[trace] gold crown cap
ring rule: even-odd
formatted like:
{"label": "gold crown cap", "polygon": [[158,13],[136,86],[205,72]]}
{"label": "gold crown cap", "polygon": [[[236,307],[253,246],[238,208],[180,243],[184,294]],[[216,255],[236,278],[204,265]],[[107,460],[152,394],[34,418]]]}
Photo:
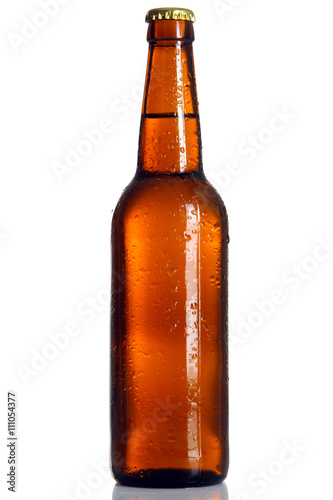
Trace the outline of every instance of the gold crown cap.
{"label": "gold crown cap", "polygon": [[175,20],[185,20],[195,22],[195,16],[192,10],[179,8],[156,8],[150,10],[147,12],[145,21],[148,22],[155,20],[168,20],[166,19]]}

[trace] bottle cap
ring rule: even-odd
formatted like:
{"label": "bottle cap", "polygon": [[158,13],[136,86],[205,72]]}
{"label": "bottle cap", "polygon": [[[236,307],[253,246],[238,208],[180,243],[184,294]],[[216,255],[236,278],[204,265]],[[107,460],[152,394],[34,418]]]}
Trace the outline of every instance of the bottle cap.
{"label": "bottle cap", "polygon": [[179,8],[155,8],[157,9],[152,9],[147,12],[145,21],[148,22],[155,20],[185,20],[195,22],[195,16],[192,10]]}

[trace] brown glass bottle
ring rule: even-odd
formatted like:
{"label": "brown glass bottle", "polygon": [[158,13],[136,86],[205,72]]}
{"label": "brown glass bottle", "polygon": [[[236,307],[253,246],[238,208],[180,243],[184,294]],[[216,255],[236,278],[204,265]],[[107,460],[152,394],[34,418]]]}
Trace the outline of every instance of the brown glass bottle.
{"label": "brown glass bottle", "polygon": [[[139,144],[138,166],[136,175],[119,200],[112,223],[111,380],[111,463],[114,477],[120,484],[147,487],[179,487],[218,484],[226,477],[228,468],[228,369],[227,346],[227,268],[228,226],[226,210],[218,194],[205,178],[202,167],[200,126],[192,48],[194,36],[192,19],[187,11],[169,11],[169,19],[164,10],[156,21],[150,10],[148,33],[149,51]],[[174,19],[180,12],[183,19]]]}

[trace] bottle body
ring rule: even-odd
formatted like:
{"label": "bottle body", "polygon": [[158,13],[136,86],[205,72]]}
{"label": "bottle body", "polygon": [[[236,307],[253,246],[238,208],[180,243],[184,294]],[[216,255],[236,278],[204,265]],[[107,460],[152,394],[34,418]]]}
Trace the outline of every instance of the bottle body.
{"label": "bottle body", "polygon": [[[226,477],[228,466],[228,385],[227,308],[228,224],[226,210],[218,194],[205,178],[201,166],[201,142],[197,108],[195,83],[190,50],[183,41],[163,44],[164,40],[149,57],[139,148],[139,166],[135,178],[122,195],[114,214],[112,224],[111,377],[111,463],[114,478],[123,485],[151,487],[179,487],[217,484]],[[164,67],[176,59],[175,67],[169,67],[165,74],[173,74],[178,83],[174,98],[172,81],[161,81],[162,70],[156,73],[156,66]],[[172,94],[161,105],[156,97],[169,88]],[[162,26],[163,37],[167,32],[159,20],[149,28],[155,33]],[[190,28],[184,20],[178,23],[177,33]],[[177,67],[177,53],[181,62]]]}
{"label": "bottle body", "polygon": [[112,433],[113,472],[116,479],[123,484],[165,487],[217,483],[225,478],[228,465],[228,405],[227,344],[227,253],[228,233],[226,212],[216,193],[204,180],[182,174],[172,176],[150,177],[136,181],[128,188],[118,206],[113,218],[112,239],[114,273],[112,303],[113,356],[112,391]]}

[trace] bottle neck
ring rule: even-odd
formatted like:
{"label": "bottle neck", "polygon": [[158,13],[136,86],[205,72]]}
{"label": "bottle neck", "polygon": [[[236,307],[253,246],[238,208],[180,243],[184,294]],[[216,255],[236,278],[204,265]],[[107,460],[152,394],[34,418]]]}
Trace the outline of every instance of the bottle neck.
{"label": "bottle neck", "polygon": [[201,152],[201,139],[192,44],[194,38],[192,25],[189,21],[167,20],[151,21],[148,31],[149,49],[147,70],[142,112],[139,144],[138,171],[142,173],[162,174],[187,173],[198,172],[202,170]]}

